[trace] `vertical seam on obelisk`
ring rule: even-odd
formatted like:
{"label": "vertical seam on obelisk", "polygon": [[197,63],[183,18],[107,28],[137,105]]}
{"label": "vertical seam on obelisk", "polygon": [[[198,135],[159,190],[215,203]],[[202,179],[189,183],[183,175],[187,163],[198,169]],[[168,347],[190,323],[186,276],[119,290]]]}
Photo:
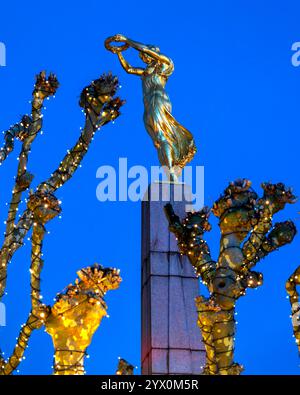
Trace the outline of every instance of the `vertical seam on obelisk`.
{"label": "vertical seam on obelisk", "polygon": [[[185,295],[184,280],[182,276],[181,279],[180,278],[182,288],[183,296],[184,307],[185,321],[186,330],[188,335],[188,340],[190,363],[190,371],[192,371],[192,363],[191,340],[189,323],[187,313],[186,294]],[[182,270],[184,266],[184,259],[182,259]],[[181,260],[181,258],[179,255],[179,260]]]}

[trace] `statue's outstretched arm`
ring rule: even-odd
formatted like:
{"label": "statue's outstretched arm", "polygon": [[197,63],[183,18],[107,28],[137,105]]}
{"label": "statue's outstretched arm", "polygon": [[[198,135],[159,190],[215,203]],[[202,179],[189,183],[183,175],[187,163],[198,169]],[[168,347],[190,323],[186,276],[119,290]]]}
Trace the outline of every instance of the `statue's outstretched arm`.
{"label": "statue's outstretched arm", "polygon": [[127,44],[131,47],[137,50],[145,53],[155,59],[169,66],[173,65],[173,63],[171,59],[164,55],[159,52],[157,52],[149,47],[149,46],[143,44],[127,38],[126,41]]}
{"label": "statue's outstretched arm", "polygon": [[121,64],[124,69],[127,73],[132,74],[139,75],[139,76],[143,75],[144,71],[144,69],[140,68],[136,68],[131,66],[124,57],[122,53],[121,52],[117,52],[118,57]]}

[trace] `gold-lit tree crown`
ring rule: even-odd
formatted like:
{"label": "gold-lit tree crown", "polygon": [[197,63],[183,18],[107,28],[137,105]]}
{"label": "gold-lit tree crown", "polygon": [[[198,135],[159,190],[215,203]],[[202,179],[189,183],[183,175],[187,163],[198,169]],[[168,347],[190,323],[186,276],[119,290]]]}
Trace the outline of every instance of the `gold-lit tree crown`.
{"label": "gold-lit tree crown", "polygon": [[30,195],[27,205],[29,209],[33,214],[35,219],[41,223],[45,223],[49,221],[54,218],[61,213],[61,209],[59,200],[52,194],[48,193],[45,193],[38,191],[35,193]]}
{"label": "gold-lit tree crown", "polygon": [[91,288],[96,287],[94,288],[99,288],[104,292],[118,288],[121,281],[120,270],[115,268],[105,268],[101,265],[96,263],[94,265],[84,269],[78,270],[77,274],[80,279],[86,286]]}
{"label": "gold-lit tree crown", "polygon": [[46,322],[46,331],[51,335],[55,350],[55,374],[83,374],[84,370],[83,363],[87,348],[91,342],[94,334],[101,322],[103,317],[107,315],[107,306],[104,300],[105,293],[109,290],[117,289],[121,283],[121,278],[117,269],[105,268],[98,264],[82,269],[78,273],[79,278],[75,280],[75,285],[71,284],[61,293],[57,295]]}
{"label": "gold-lit tree crown", "polygon": [[36,78],[36,82],[34,88],[33,95],[37,96],[42,100],[43,100],[48,97],[55,95],[56,92],[59,87],[59,83],[55,74],[52,73],[51,72],[47,78],[46,73],[47,72],[43,71],[37,75]]}
{"label": "gold-lit tree crown", "polygon": [[82,108],[89,113],[94,115],[98,117],[101,116],[101,119],[99,121],[102,125],[117,118],[120,114],[120,108],[126,102],[118,97],[114,98],[114,96],[119,86],[118,78],[110,73],[106,74],[103,74],[100,78],[95,80],[88,86],[84,88],[81,94],[79,103]]}
{"label": "gold-lit tree crown", "polygon": [[246,210],[252,211],[254,208],[255,202],[257,198],[257,194],[252,190],[251,185],[251,181],[244,179],[239,179],[229,184],[229,185],[215,202],[213,206],[212,211],[215,216],[220,218],[228,212],[242,208]]}
{"label": "gold-lit tree crown", "polygon": [[99,101],[102,104],[106,103],[112,100],[117,90],[119,85],[118,78],[110,73],[104,74],[99,78],[95,80],[88,86],[84,88],[81,94],[80,99],[80,106],[83,108],[87,108],[92,104],[97,105]]}

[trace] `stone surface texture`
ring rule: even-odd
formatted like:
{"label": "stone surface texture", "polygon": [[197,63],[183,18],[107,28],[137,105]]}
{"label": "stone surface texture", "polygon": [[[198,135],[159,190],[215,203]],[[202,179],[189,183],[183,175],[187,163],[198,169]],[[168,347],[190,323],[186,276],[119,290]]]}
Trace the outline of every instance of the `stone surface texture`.
{"label": "stone surface texture", "polygon": [[[175,237],[169,231],[164,212],[164,206],[168,201],[172,203],[176,213],[181,217],[185,216],[186,205],[190,203],[191,189],[182,183],[171,184],[159,182],[150,184],[142,205],[142,339],[142,374],[201,374],[201,367],[205,365],[205,354],[200,332],[197,326],[197,314],[194,300],[199,294],[198,281],[187,258],[179,254]],[[176,201],[181,194],[185,197],[180,201]],[[151,194],[152,200],[148,199]],[[170,195],[166,189],[170,190]]]}

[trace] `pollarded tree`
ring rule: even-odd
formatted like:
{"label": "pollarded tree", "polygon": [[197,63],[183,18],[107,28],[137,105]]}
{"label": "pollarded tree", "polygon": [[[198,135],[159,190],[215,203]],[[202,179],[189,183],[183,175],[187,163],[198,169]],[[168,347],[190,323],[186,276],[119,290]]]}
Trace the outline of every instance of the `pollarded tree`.
{"label": "pollarded tree", "polygon": [[[220,197],[214,204],[211,210],[206,207],[197,212],[190,212],[182,222],[175,213],[171,205],[167,203],[165,210],[169,223],[169,229],[177,237],[179,249],[182,255],[187,255],[196,272],[208,289],[210,294],[208,298],[202,296],[196,297],[196,304],[198,315],[198,325],[201,331],[206,351],[206,365],[203,374],[216,375],[240,374],[244,367],[234,362],[235,308],[237,299],[245,294],[248,288],[255,288],[263,284],[263,274],[251,270],[256,264],[270,253],[287,244],[291,243],[296,233],[296,228],[292,220],[273,224],[273,217],[276,213],[284,208],[286,204],[296,202],[291,190],[280,184],[263,183],[262,187],[264,191],[263,197],[259,198],[255,191],[251,187],[251,182],[245,179],[231,182]],[[208,219],[211,211],[218,218],[221,236],[219,257],[217,261],[213,260],[207,243],[203,238],[204,233],[211,229]]]}
{"label": "pollarded tree", "polygon": [[[114,97],[118,88],[118,79],[110,74],[102,76],[83,89],[80,98],[80,104],[85,115],[85,123],[81,133],[75,145],[70,149],[57,168],[46,181],[40,183],[34,192],[28,192],[34,176],[28,170],[28,162],[32,144],[42,129],[44,101],[55,94],[59,84],[55,75],[51,74],[47,77],[45,72],[41,72],[37,77],[32,96],[30,116],[26,115],[6,132],[4,144],[0,151],[0,165],[4,162],[7,157],[15,148],[15,140],[21,140],[21,150],[18,156],[18,167],[6,221],[6,227],[3,244],[0,251],[0,301],[5,293],[8,265],[19,248],[23,246],[24,239],[28,232],[32,231],[31,240],[32,247],[31,254],[30,277],[31,291],[31,309],[26,322],[22,327],[14,349],[10,357],[6,361],[0,356],[0,374],[5,375],[11,374],[18,366],[24,357],[24,353],[33,330],[38,329],[45,325],[51,335],[60,329],[53,316],[65,317],[70,326],[62,337],[66,339],[72,333],[68,330],[76,323],[76,327],[83,330],[87,338],[84,344],[76,345],[81,352],[81,358],[93,334],[100,322],[105,310],[103,298],[106,289],[115,289],[119,283],[119,276],[115,269],[105,269],[96,265],[81,271],[81,280],[51,307],[43,304],[40,295],[40,280],[43,263],[42,256],[42,247],[46,231],[45,224],[56,217],[61,211],[60,203],[54,193],[71,178],[81,163],[97,130],[120,115],[120,107],[124,104],[118,97]],[[76,354],[71,338],[65,344],[65,350],[57,350],[55,340],[55,373],[72,374],[83,374],[83,368],[82,359],[78,362],[75,357],[70,357],[71,353]],[[64,305],[77,306],[77,300],[84,301],[80,311],[76,308],[67,314],[60,311]],[[28,206],[18,218],[17,214],[21,201],[25,198]],[[61,370],[59,367],[61,359],[70,362],[67,370]],[[90,314],[94,319],[92,327],[87,328],[88,324],[86,319]],[[90,280],[94,281],[96,277],[100,281],[92,286]],[[90,278],[84,277],[82,273],[87,273]]]}

